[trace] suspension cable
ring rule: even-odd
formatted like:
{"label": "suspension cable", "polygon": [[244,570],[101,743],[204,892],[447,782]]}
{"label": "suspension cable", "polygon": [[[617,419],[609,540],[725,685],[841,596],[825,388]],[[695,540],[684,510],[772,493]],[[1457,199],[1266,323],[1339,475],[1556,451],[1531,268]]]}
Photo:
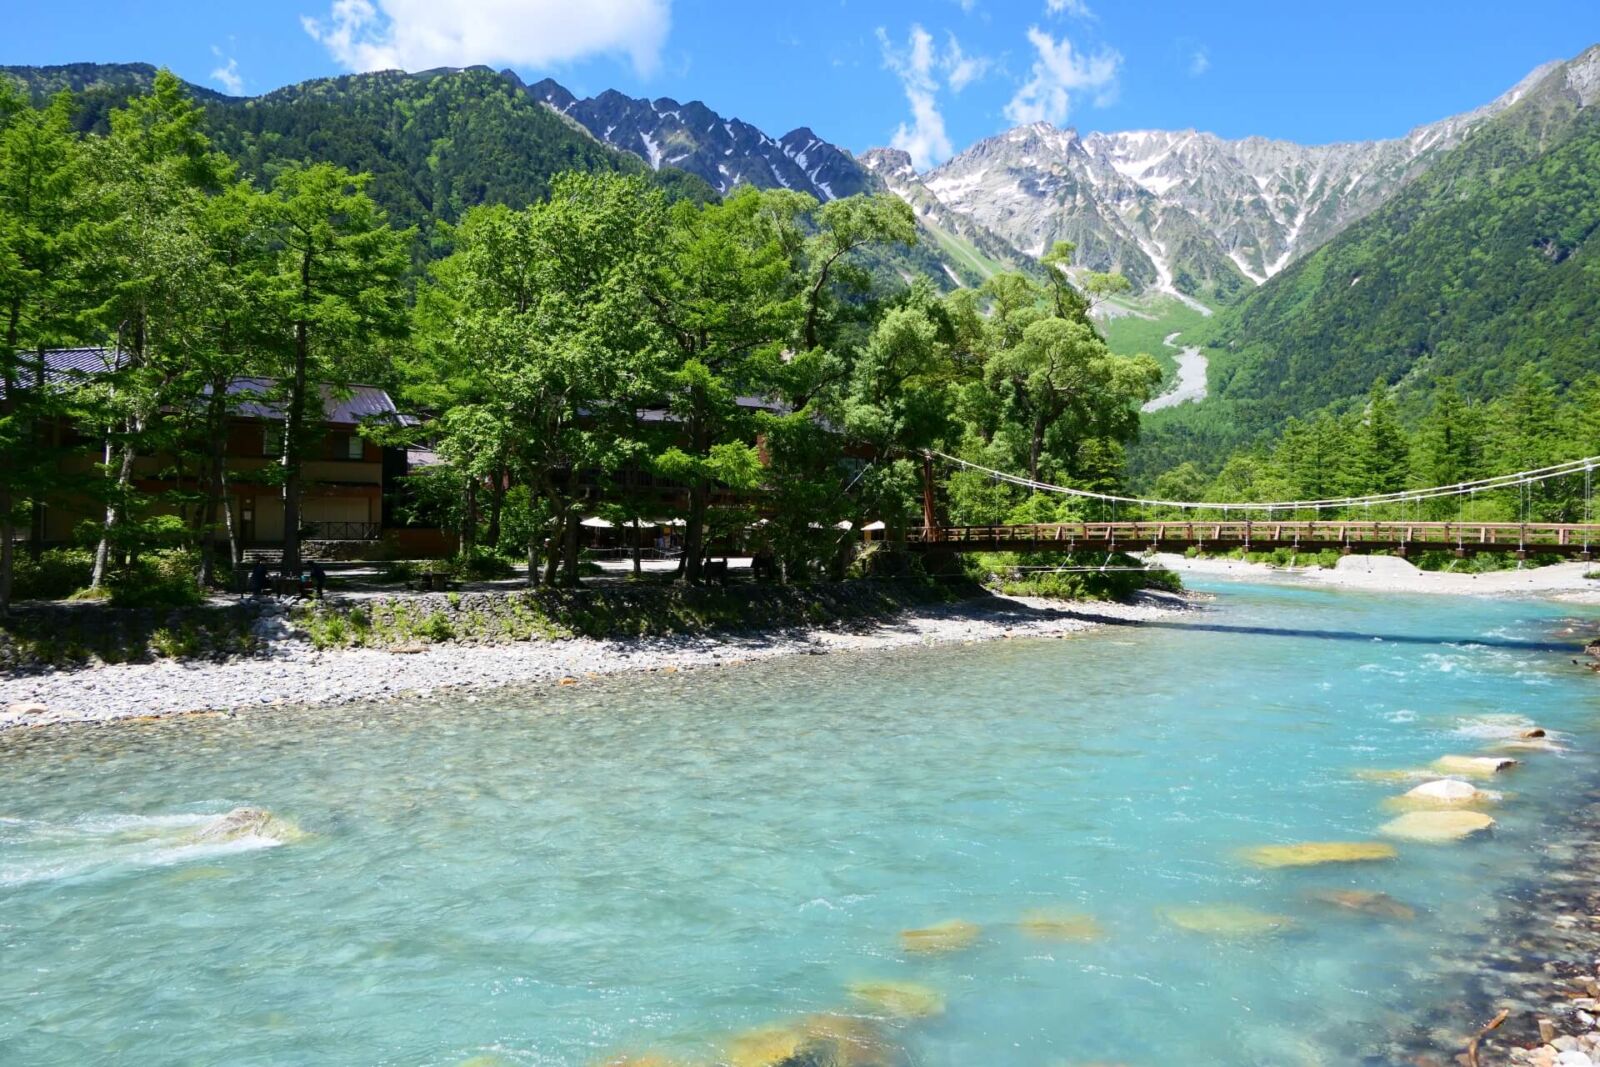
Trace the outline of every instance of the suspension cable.
{"label": "suspension cable", "polygon": [[1187,510],[1213,510],[1224,511],[1330,509],[1391,503],[1405,503],[1460,496],[1500,489],[1517,489],[1526,509],[1531,503],[1529,486],[1533,483],[1590,471],[1600,462],[1599,455],[1542,468],[1423,489],[1326,499],[1245,503],[1177,501],[1109,494],[1057,485],[1010,474],[931,449],[929,455],[964,468],[985,474],[995,481],[1002,481],[1035,491],[1099,501],[1105,505],[1118,503]]}

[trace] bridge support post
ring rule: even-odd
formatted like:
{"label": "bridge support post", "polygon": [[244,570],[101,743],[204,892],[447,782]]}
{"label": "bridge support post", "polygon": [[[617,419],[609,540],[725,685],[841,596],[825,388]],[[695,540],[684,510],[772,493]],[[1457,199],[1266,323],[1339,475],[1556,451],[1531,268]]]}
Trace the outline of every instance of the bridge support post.
{"label": "bridge support post", "polygon": [[1353,547],[1348,543],[1344,543],[1341,548],[1341,555],[1347,556],[1353,554]]}

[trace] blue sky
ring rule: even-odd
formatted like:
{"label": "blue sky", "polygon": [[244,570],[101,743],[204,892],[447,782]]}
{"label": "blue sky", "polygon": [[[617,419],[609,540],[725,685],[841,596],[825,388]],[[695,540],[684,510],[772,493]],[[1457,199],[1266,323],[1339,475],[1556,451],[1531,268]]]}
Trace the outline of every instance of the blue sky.
{"label": "blue sky", "polygon": [[778,135],[801,124],[855,151],[895,141],[926,166],[1016,122],[1041,119],[1084,129],[1201,128],[1227,136],[1259,134],[1308,142],[1385,137],[1490,100],[1545,60],[1569,57],[1600,41],[1600,1],[1525,0],[1514,9],[1480,0],[1346,0],[1338,5],[1256,0],[828,0],[807,4],[739,4],[706,0],[255,0],[251,3],[101,0],[0,1],[6,27],[0,35],[0,64],[139,60],[168,65],[188,80],[247,94],[354,69],[486,63],[515,69],[530,81],[550,74],[583,96],[613,87],[632,95],[700,100]]}

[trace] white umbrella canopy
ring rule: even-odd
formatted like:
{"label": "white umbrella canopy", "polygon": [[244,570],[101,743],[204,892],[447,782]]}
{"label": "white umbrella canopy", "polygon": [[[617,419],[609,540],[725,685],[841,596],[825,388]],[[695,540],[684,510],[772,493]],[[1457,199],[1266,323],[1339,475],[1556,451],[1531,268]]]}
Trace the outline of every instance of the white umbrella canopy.
{"label": "white umbrella canopy", "polygon": [[680,519],[662,519],[658,520],[647,520],[645,525],[667,527],[682,527],[686,526],[686,520]]}
{"label": "white umbrella canopy", "polygon": [[862,531],[871,532],[881,531],[886,529],[886,524],[881,520],[877,520],[866,524],[862,527]]}
{"label": "white umbrella canopy", "polygon": [[614,524],[606,519],[596,516],[580,519],[580,526],[598,529],[613,528]]}
{"label": "white umbrella canopy", "polygon": [[850,520],[842,520],[835,524],[834,528],[845,531],[853,529],[854,525]]}

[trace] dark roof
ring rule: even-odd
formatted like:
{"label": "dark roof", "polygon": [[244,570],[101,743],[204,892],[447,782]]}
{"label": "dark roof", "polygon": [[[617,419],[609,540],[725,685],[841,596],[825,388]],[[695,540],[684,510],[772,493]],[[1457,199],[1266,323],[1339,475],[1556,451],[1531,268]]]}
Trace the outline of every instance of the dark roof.
{"label": "dark roof", "polygon": [[[783,415],[790,414],[793,410],[787,405],[774,399],[747,395],[742,395],[735,398],[736,405],[741,408]],[[681,417],[672,413],[669,409],[657,408],[648,408],[637,411],[637,416],[640,422],[656,422],[681,421]]]}
{"label": "dark roof", "polygon": [[[401,413],[385,390],[369,385],[353,385],[337,390],[328,384],[319,385],[323,410],[323,421],[329,424],[353,426],[367,420],[385,420],[407,425],[415,425],[416,419]],[[238,415],[268,420],[282,420],[284,416],[280,401],[270,395],[276,380],[265,378],[238,378],[229,384],[229,396],[241,398],[237,408]]]}
{"label": "dark roof", "polygon": [[[401,413],[385,390],[370,385],[352,385],[340,390],[326,384],[320,386],[324,423],[353,426],[363,421],[377,419],[393,421],[403,425],[416,425],[417,419]],[[122,367],[127,360],[121,351],[105,348],[48,349],[44,354],[47,382],[54,383],[88,380]],[[231,381],[228,395],[241,398],[237,410],[242,416],[269,420],[281,420],[284,416],[279,402],[269,395],[276,384],[274,378],[242,377]]]}

